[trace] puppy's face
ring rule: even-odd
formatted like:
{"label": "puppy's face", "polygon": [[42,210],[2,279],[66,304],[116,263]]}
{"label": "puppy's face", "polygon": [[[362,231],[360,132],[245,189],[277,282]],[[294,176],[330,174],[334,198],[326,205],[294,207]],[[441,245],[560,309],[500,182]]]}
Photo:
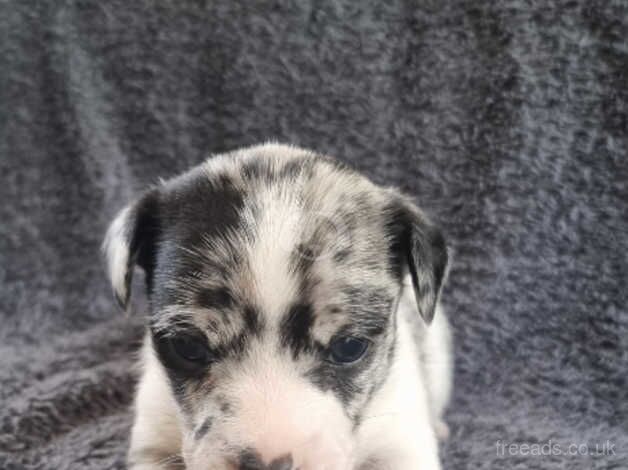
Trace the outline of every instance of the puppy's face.
{"label": "puppy's face", "polygon": [[383,189],[335,162],[295,148],[269,145],[213,158],[201,166],[154,189],[123,211],[111,226],[106,243],[112,281],[119,300],[126,303],[133,264],[144,268],[151,305],[150,327],[152,347],[167,376],[181,415],[184,458],[189,469],[230,468],[311,468],[350,469],[355,435],[367,404],[385,380],[395,354],[395,309],[404,273],[411,273],[421,316],[430,321],[445,270],[446,252],[442,238],[410,202],[392,191]]}

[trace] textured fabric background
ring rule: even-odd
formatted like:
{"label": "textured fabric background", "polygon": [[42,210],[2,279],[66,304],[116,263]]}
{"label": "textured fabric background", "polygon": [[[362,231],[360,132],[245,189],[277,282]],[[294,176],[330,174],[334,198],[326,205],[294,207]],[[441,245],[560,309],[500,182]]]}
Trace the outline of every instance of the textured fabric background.
{"label": "textured fabric background", "polygon": [[[126,315],[117,311],[97,252],[105,229],[113,214],[146,185],[176,173],[214,153],[274,138],[327,152],[358,167],[380,182],[402,186],[444,227],[456,255],[444,299],[456,333],[456,388],[448,418],[453,434],[442,450],[446,469],[628,469],[628,1],[562,1],[484,0],[252,2],[247,7],[232,1],[0,0],[0,469],[123,469],[133,382],[132,360],[141,332],[141,313]],[[500,455],[496,442],[569,445],[612,443],[610,455]]]}

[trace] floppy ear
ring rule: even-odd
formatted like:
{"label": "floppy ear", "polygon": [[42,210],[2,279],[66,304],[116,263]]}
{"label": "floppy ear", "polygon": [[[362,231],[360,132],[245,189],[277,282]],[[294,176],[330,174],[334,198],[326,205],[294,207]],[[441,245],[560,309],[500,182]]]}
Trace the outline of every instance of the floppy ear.
{"label": "floppy ear", "polygon": [[400,275],[408,271],[411,278],[418,310],[424,320],[428,324],[432,321],[446,275],[448,264],[448,251],[445,240],[440,230],[409,200],[404,198],[398,200],[391,216],[393,218],[391,225],[396,232],[393,236],[393,248]]}
{"label": "floppy ear", "polygon": [[121,210],[110,225],[104,240],[102,249],[106,259],[109,278],[116,298],[122,308],[126,308],[130,295],[130,287],[135,264],[139,265],[146,272],[146,281],[149,291],[152,285],[152,280],[155,263],[155,257],[156,245],[160,228],[158,215],[157,192],[153,191],[146,194],[138,200]]}

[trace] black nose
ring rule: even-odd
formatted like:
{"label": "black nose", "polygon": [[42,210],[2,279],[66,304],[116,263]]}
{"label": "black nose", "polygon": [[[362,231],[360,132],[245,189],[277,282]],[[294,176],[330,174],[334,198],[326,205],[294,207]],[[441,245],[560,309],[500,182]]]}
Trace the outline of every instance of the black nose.
{"label": "black nose", "polygon": [[287,455],[281,457],[274,460],[268,465],[267,470],[291,470],[293,467],[293,461],[291,455]]}
{"label": "black nose", "polygon": [[293,470],[293,460],[291,455],[289,454],[276,458],[267,465],[265,465],[257,452],[248,450],[241,453],[239,459],[239,470]]}

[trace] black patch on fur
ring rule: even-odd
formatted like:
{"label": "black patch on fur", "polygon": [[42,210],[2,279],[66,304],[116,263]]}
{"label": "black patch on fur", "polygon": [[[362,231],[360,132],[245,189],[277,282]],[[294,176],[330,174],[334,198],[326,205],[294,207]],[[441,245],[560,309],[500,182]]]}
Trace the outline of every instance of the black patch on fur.
{"label": "black patch on fur", "polygon": [[139,199],[131,208],[126,220],[122,235],[129,247],[129,256],[124,279],[126,294],[125,298],[115,297],[119,304],[125,309],[129,299],[134,264],[138,265],[144,270],[146,287],[149,294],[152,292],[158,240],[161,232],[161,226],[159,216],[159,194],[157,190],[150,190]]}
{"label": "black patch on fur", "polygon": [[211,428],[213,420],[213,418],[212,417],[208,417],[195,432],[194,434],[194,438],[195,440],[199,440],[205,436]]}
{"label": "black patch on fur", "polygon": [[386,222],[385,229],[391,241],[389,247],[389,263],[391,272],[400,283],[401,283],[403,274],[407,261],[407,256],[410,251],[411,229],[408,212],[398,204],[394,203],[384,210],[389,214]]}
{"label": "black patch on fur", "polygon": [[257,310],[252,306],[248,305],[244,307],[243,314],[246,330],[251,334],[255,335],[259,335],[261,328],[261,321],[260,316]]}
{"label": "black patch on fur", "polygon": [[448,261],[448,255],[446,242],[445,238],[440,230],[432,226],[428,231],[427,235],[429,246],[431,250],[432,256],[435,283],[438,289],[442,285],[447,267]]}
{"label": "black patch on fur", "polygon": [[233,409],[231,405],[226,399],[222,398],[220,404],[220,411],[226,416],[233,416]]}
{"label": "black patch on fur", "polygon": [[238,466],[239,470],[265,470],[265,465],[259,454],[255,451],[250,449],[246,449],[240,453],[238,461]]}
{"label": "black patch on fur", "polygon": [[281,339],[283,345],[290,348],[295,358],[302,352],[311,350],[313,342],[310,333],[310,331],[314,321],[314,317],[311,305],[303,303],[292,305],[281,326]]}
{"label": "black patch on fur", "polygon": [[246,350],[247,340],[249,336],[247,331],[243,331],[230,341],[218,345],[212,348],[212,352],[218,361],[224,360],[228,357],[230,358],[239,359],[243,357]]}
{"label": "black patch on fur", "polygon": [[367,351],[366,355],[359,361],[353,364],[345,365],[340,365],[324,360],[320,363],[307,374],[310,381],[323,391],[332,391],[340,400],[346,406],[351,403],[352,399],[357,395],[363,392],[362,387],[356,382],[356,378],[360,375],[368,368],[372,361],[373,357],[371,351]]}
{"label": "black patch on fur", "polygon": [[232,307],[234,303],[234,299],[228,288],[214,288],[212,289],[206,288],[199,291],[196,295],[196,301],[199,306],[209,309],[214,309],[219,310]]}
{"label": "black patch on fur", "polygon": [[[236,230],[240,222],[240,211],[243,205],[244,196],[226,175],[217,175],[210,177],[202,170],[181,177],[160,190],[160,205],[159,220],[161,228],[161,242],[157,253],[155,271],[155,280],[160,283],[177,279],[183,286],[188,278],[192,281],[201,273],[211,273],[226,274],[238,268],[239,260],[234,252],[234,258],[217,263],[207,257],[197,256],[196,252],[207,251],[207,241],[219,237],[224,237],[229,230]],[[158,311],[161,306],[177,303],[181,295],[181,291],[155,288],[152,301]],[[210,305],[229,303],[228,297],[217,292],[198,294],[199,303],[206,302]]]}
{"label": "black patch on fur", "polygon": [[199,176],[194,177],[171,190],[166,200],[166,207],[164,215],[171,223],[170,227],[177,230],[170,231],[170,235],[183,241],[191,242],[195,246],[199,245],[199,237],[210,237],[222,234],[227,230],[235,228],[239,221],[239,212],[243,204],[243,194],[235,187],[230,179],[224,175],[218,175],[211,179],[202,171]]}
{"label": "black patch on fur", "polygon": [[244,328],[237,336],[230,341],[219,345],[212,348],[212,352],[217,360],[222,360],[228,357],[238,359],[243,357],[246,351],[246,347],[249,339],[255,336],[259,336],[263,330],[264,324],[256,308],[249,305],[244,307],[242,313],[244,321]]}
{"label": "black patch on fur", "polygon": [[[420,312],[425,321],[429,323],[433,317],[437,299],[443,281],[448,259],[447,251],[444,238],[438,229],[429,225],[415,225],[412,231],[410,251],[407,255],[408,263],[417,302],[424,297],[430,295],[433,300],[432,304]],[[430,276],[419,276],[419,270],[426,270],[431,274],[431,281],[426,281]]]}
{"label": "black patch on fur", "polygon": [[268,181],[272,179],[272,175],[268,161],[262,158],[253,158],[248,161],[241,166],[240,172],[242,176],[246,179],[251,180],[264,180]]}
{"label": "black patch on fur", "polygon": [[299,175],[306,171],[311,170],[312,166],[310,161],[306,158],[298,158],[290,160],[284,163],[279,170],[278,175],[279,179],[288,179],[292,180],[296,179]]}
{"label": "black patch on fur", "polygon": [[[157,241],[160,234],[161,226],[159,218],[158,201],[155,193],[152,192],[143,198],[137,209],[136,218],[136,225],[131,246],[131,253],[135,253],[134,257],[134,261],[144,270],[147,288],[149,292],[152,290],[156,258]],[[129,273],[132,269],[132,264],[129,268]]]}
{"label": "black patch on fur", "polygon": [[341,264],[347,260],[351,255],[352,254],[352,250],[351,249],[347,247],[339,250],[334,253],[333,258],[335,262]]}
{"label": "black patch on fur", "polygon": [[[395,201],[386,208],[388,216],[385,228],[391,240],[389,251],[390,270],[400,282],[406,265],[411,275],[417,301],[430,293],[436,300],[445,276],[448,258],[445,240],[440,230],[422,217],[405,202]],[[420,313],[427,322],[432,320],[435,304],[426,310]],[[429,272],[428,276],[419,276],[420,269]],[[422,281],[422,279],[432,279],[432,281]]]}

